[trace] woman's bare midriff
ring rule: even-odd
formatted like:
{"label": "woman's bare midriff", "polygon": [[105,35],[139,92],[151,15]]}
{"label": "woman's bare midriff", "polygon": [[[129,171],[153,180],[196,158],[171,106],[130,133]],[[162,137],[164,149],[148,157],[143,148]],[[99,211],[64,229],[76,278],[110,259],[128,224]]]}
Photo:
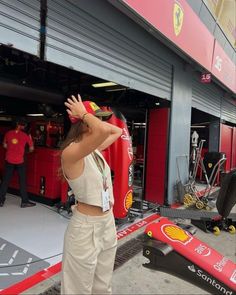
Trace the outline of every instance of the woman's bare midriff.
{"label": "woman's bare midriff", "polygon": [[104,215],[108,213],[108,211],[104,212],[103,212],[101,207],[97,206],[95,206],[79,202],[78,202],[76,206],[76,209],[83,214],[93,216],[100,216]]}

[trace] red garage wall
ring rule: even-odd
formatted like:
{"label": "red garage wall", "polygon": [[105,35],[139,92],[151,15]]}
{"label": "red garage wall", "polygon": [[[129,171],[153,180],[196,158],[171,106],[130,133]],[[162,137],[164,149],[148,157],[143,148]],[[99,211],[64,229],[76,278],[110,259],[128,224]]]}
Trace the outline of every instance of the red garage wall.
{"label": "red garage wall", "polygon": [[226,161],[226,167],[225,165],[226,172],[230,171],[233,167],[233,163],[232,162],[234,154],[233,153],[233,140],[234,128],[230,126],[223,124],[221,124],[220,144],[220,152],[224,152],[226,155],[227,160]]}
{"label": "red garage wall", "polygon": [[231,168],[236,168],[236,127],[234,127],[233,130],[233,134],[232,149],[232,163],[231,167],[232,166]]}
{"label": "red garage wall", "polygon": [[[61,181],[58,177],[57,173],[60,162],[59,151],[60,150],[41,147],[36,147],[33,153],[26,153],[26,161],[25,159],[26,167],[27,192],[39,196],[43,198],[41,199],[55,200],[59,199],[61,195]],[[1,158],[0,167],[1,177],[4,173],[4,169],[5,159],[4,161],[5,149],[0,145],[0,160]],[[9,185],[10,188],[17,189],[19,188],[18,176],[15,171]],[[44,193],[40,192],[41,188],[40,187],[41,182],[41,178],[44,178]]]}
{"label": "red garage wall", "polygon": [[145,190],[145,198],[146,200],[154,203],[163,204],[165,196],[166,176],[167,159],[168,133],[169,109],[165,108],[165,109],[150,110],[148,126],[148,140],[147,144],[146,167]]}

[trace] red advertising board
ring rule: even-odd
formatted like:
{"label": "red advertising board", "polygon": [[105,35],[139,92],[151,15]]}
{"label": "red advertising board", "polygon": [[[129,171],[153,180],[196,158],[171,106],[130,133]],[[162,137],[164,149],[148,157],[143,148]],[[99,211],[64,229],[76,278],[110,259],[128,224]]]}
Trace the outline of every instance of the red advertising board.
{"label": "red advertising board", "polygon": [[150,0],[146,1],[140,0],[124,0],[122,1],[143,18],[180,48],[200,64],[210,71],[211,67],[212,55],[214,43],[214,38],[188,4],[186,0],[181,0],[177,1],[173,0]]}
{"label": "red advertising board", "polygon": [[[189,5],[186,0],[119,0],[130,10],[140,16],[154,28],[170,40],[188,55],[216,77],[230,89],[234,92],[236,92],[235,77],[236,67],[223,50],[215,41],[214,37],[198,16]],[[221,62],[222,67],[221,72],[215,67],[216,62],[218,67]]]}
{"label": "red advertising board", "polygon": [[234,92],[236,92],[236,68],[234,64],[224,51],[217,41],[215,41],[214,51],[213,55],[212,66],[211,70],[212,74],[225,84],[226,86]]}

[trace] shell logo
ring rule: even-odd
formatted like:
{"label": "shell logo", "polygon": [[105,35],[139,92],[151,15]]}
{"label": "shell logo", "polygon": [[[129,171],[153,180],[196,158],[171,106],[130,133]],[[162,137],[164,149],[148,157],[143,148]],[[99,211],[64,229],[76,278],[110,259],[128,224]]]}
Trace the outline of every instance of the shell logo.
{"label": "shell logo", "polygon": [[173,12],[173,20],[174,32],[177,37],[180,33],[182,28],[184,17],[184,12],[179,2],[176,1],[174,5]]}
{"label": "shell logo", "polygon": [[161,229],[164,235],[169,239],[175,242],[179,242],[185,245],[189,243],[193,238],[185,231],[179,227],[175,225],[171,224],[166,224],[162,226]]}
{"label": "shell logo", "polygon": [[15,138],[14,138],[11,140],[12,144],[18,144],[18,140]]}
{"label": "shell logo", "polygon": [[208,168],[212,168],[213,164],[212,163],[208,163]]}
{"label": "shell logo", "polygon": [[132,191],[131,189],[130,191],[128,191],[126,195],[124,200],[125,204],[124,203],[125,207],[125,211],[126,209],[128,212],[129,208],[131,208],[133,202],[133,198]]}

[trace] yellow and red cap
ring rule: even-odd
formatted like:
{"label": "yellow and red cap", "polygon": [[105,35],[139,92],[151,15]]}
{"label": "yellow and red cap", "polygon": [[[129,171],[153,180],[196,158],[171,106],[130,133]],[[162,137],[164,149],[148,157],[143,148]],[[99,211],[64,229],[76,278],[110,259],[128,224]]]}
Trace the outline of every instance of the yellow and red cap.
{"label": "yellow and red cap", "polygon": [[[97,104],[91,101],[83,101],[83,103],[87,112],[94,115],[94,116],[98,117],[102,117],[104,121],[105,120],[109,120],[113,113],[114,112],[109,111],[105,111],[100,108]],[[69,118],[72,124],[77,123],[79,121],[81,121],[81,119],[74,116],[70,116],[69,114]]]}

